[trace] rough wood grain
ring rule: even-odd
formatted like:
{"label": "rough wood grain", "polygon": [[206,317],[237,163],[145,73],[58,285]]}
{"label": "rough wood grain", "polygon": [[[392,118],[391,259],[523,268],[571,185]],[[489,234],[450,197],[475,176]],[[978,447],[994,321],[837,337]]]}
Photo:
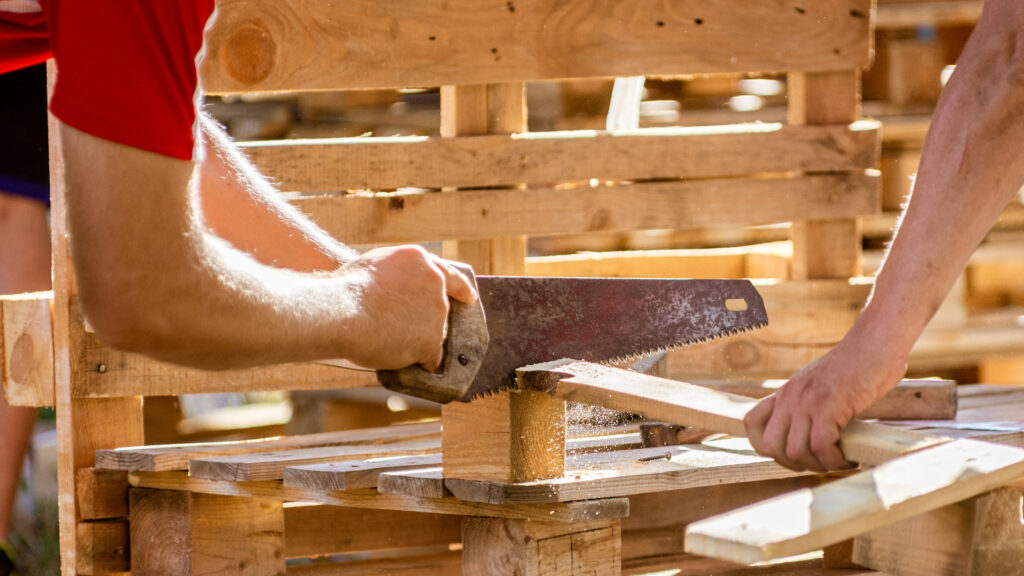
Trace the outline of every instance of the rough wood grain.
{"label": "rough wood grain", "polygon": [[[431,1],[395,4],[365,0],[340,4],[231,0],[218,3],[218,21],[206,40],[206,55],[199,74],[209,93],[296,90],[354,89],[479,84],[565,78],[850,69],[865,67],[869,62],[870,0],[822,0],[800,10],[764,0],[742,4],[691,5],[682,1],[651,4],[633,0],[609,4],[590,0],[555,1],[543,0]],[[755,29],[759,37],[756,45],[748,40]]]}
{"label": "rough wood grain", "polygon": [[127,472],[118,470],[107,470],[90,467],[78,469],[76,476],[76,483],[79,512],[82,520],[93,520],[123,518],[128,518],[128,486]]}
{"label": "rough wood grain", "polygon": [[478,135],[441,138],[397,137],[260,141],[243,144],[243,148],[258,167],[287,191],[390,190],[405,187],[437,188],[450,187],[471,188],[567,182],[732,177],[761,173],[855,171],[877,167],[880,128],[877,122],[863,121],[849,125],[817,126],[793,126],[781,124],[746,124],[722,126],[657,128],[612,133],[588,131]]}
{"label": "rough wood grain", "polygon": [[369,510],[318,505],[285,506],[285,556],[289,558],[305,557],[434,546],[447,546],[461,541],[461,522],[457,516],[381,510]]}
{"label": "rough wood grain", "polygon": [[136,446],[96,451],[97,467],[112,469],[153,471],[186,470],[190,459],[206,456],[247,454],[328,446],[373,445],[390,443],[400,440],[408,441],[422,439],[437,438],[441,431],[440,421],[428,422],[295,436],[236,442],[217,442],[162,446]]}
{"label": "rough wood grain", "polygon": [[8,403],[14,406],[51,406],[55,405],[53,362],[53,344],[50,306],[53,298],[52,291],[0,297],[0,373]]}
{"label": "rough wood grain", "polygon": [[963,500],[1000,486],[1024,474],[1024,450],[971,440],[956,440],[887,462],[877,467],[811,490],[803,490],[694,524],[687,528],[686,548],[688,552],[746,563],[802,553],[844,540],[884,525]]}
{"label": "rough wood grain", "polygon": [[126,573],[130,567],[129,526],[127,521],[104,521],[100,522],[82,522],[78,524],[76,539],[78,547],[76,551],[77,563],[77,573],[83,575],[106,575]]}
{"label": "rough wood grain", "polygon": [[283,506],[280,501],[230,497],[204,494],[190,494],[190,542],[191,576],[233,574],[249,576],[285,576],[284,532],[285,524]]}
{"label": "rough wood grain", "polygon": [[229,482],[190,478],[184,472],[134,472],[129,474],[129,482],[135,487],[292,501],[311,502],[345,507],[490,517],[506,517],[558,522],[573,522],[623,517],[628,514],[628,499],[616,498],[565,503],[512,505],[507,506],[462,502],[453,498],[417,498],[398,495],[380,494],[373,490],[360,490],[328,492],[287,487],[278,482]]}
{"label": "rough wood grain", "polygon": [[387,457],[374,460],[364,460],[345,462],[334,462],[309,465],[289,466],[285,469],[284,482],[285,486],[324,490],[348,490],[373,488],[377,487],[380,475],[386,472],[417,469],[441,466],[442,458],[440,453],[414,456],[399,456]]}
{"label": "rough wood grain", "polygon": [[133,488],[130,491],[130,531],[133,548],[131,556],[131,573],[141,576],[158,574],[183,575],[190,574],[190,528],[189,524],[190,504],[189,493]]}
{"label": "rough wood grain", "polygon": [[876,174],[843,173],[792,178],[742,178],[699,181],[686,181],[563,189],[534,187],[524,190],[470,190],[396,194],[311,196],[294,198],[290,201],[336,237],[353,244],[416,242],[444,239],[478,239],[504,235],[533,235],[725,226],[748,226],[804,220],[852,217],[875,212],[879,196]]}
{"label": "rough wood grain", "polygon": [[461,576],[462,551],[457,550],[428,554],[420,556],[347,561],[339,563],[315,563],[288,567],[288,574],[296,576]]}
{"label": "rough wood grain", "polygon": [[376,445],[331,446],[249,454],[218,456],[191,459],[189,463],[189,473],[191,477],[218,480],[243,481],[280,480],[284,478],[285,468],[292,464],[298,465],[346,460],[361,460],[392,455],[410,455],[436,453],[441,447],[440,438],[429,438]]}
{"label": "rough wood grain", "polygon": [[385,472],[380,476],[377,489],[381,494],[393,494],[411,496],[422,498],[444,498],[454,496],[446,487],[441,467],[432,467],[400,472]]}
{"label": "rough wood grain", "polygon": [[463,521],[463,575],[468,576],[515,573],[524,576],[560,575],[571,576],[616,576],[620,573],[621,555],[621,528],[617,520],[569,526],[560,524],[503,519],[467,518]]}

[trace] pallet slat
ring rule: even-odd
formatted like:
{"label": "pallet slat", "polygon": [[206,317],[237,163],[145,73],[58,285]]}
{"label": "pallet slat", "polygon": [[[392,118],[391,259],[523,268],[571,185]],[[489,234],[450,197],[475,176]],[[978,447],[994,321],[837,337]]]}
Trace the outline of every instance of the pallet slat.
{"label": "pallet slat", "polygon": [[[342,4],[289,1],[223,0],[218,3],[218,18],[206,41],[206,55],[199,74],[208,93],[269,91],[428,87],[594,77],[677,75],[726,72],[755,72],[857,69],[869,65],[871,0],[821,0],[799,10],[767,0],[694,6],[682,1],[651,3],[634,0],[611,3],[588,0],[454,0],[393,3],[362,0]],[[750,43],[749,30],[758,30],[758,43]]]}

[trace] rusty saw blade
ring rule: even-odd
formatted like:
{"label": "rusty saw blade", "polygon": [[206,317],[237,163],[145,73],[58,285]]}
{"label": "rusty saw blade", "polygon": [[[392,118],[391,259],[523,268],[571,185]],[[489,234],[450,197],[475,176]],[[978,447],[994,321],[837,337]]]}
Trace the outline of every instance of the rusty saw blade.
{"label": "rusty saw blade", "polygon": [[[594,362],[627,362],[662,351],[766,326],[768,321],[762,299],[749,280],[727,280],[591,278],[556,278],[476,276],[486,328],[465,328],[473,323],[452,319],[444,369],[430,383],[405,373],[411,369],[378,372],[378,378],[385,387],[435,401],[466,401],[515,386],[516,368],[567,357]],[[450,381],[461,377],[464,383],[452,387]],[[420,376],[430,374],[419,369]]]}

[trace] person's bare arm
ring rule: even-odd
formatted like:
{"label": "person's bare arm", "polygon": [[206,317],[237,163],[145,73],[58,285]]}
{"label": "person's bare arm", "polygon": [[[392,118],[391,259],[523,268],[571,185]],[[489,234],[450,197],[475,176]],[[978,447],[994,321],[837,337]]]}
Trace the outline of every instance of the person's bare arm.
{"label": "person's bare arm", "polygon": [[204,368],[225,368],[342,357],[372,368],[396,368],[420,362],[429,368],[439,364],[449,296],[469,302],[476,296],[464,278],[443,261],[414,246],[372,250],[332,272],[304,273],[265,265],[210,234],[200,223],[189,185],[195,165],[101,139],[62,124],[61,133],[65,157],[71,249],[83,310],[100,339],[113,346],[168,361]]}
{"label": "person's bare arm", "polygon": [[359,257],[356,252],[336,241],[281,198],[276,188],[253,166],[216,122],[205,114],[200,114],[199,118],[207,150],[207,158],[200,166],[198,179],[203,223],[216,235],[265,264],[301,271],[330,271]]}
{"label": "person's bare arm", "polygon": [[969,258],[1005,206],[1024,185],[1024,4],[1016,0],[987,0],[982,17],[940,99],[928,135],[913,192],[866,308],[849,333],[833,350],[794,376],[778,393],[762,401],[747,415],[746,428],[756,450],[790,468],[821,471],[848,466],[836,444],[840,431],[854,415],[897,384],[904,373],[910,350],[966,265]]}

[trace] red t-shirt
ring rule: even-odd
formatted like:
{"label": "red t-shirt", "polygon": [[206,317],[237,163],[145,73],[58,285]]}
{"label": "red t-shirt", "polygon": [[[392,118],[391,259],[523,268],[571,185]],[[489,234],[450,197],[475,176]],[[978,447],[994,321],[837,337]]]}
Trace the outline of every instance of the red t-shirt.
{"label": "red t-shirt", "polygon": [[204,29],[214,9],[214,0],[0,0],[0,74],[55,57],[58,68],[58,78],[50,110],[65,123],[97,137],[181,159],[194,159],[196,103],[199,93],[195,61],[202,47]]}

